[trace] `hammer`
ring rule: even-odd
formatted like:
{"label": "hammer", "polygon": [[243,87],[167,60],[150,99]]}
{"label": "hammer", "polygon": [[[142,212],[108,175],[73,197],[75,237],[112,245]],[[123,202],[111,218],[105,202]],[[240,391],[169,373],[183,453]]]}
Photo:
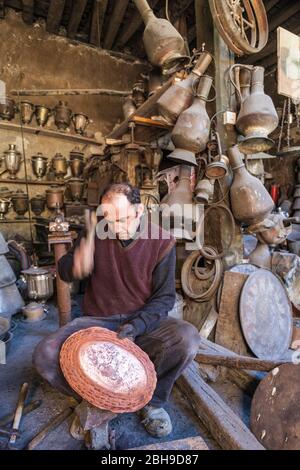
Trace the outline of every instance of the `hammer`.
{"label": "hammer", "polygon": [[12,432],[9,441],[8,445],[13,444],[15,444],[18,434],[18,432],[22,416],[24,406],[28,390],[28,383],[24,383],[21,388],[20,391],[17,406],[15,411],[13,423],[12,428]]}

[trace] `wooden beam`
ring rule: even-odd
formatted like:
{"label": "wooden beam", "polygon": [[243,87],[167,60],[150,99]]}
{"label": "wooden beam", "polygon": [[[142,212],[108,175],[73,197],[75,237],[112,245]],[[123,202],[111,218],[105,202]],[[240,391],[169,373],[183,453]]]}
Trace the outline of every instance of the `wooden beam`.
{"label": "wooden beam", "polygon": [[105,37],[104,44],[104,48],[108,50],[112,48],[118,32],[120,26],[123,20],[126,10],[128,6],[129,0],[116,1],[110,19],[107,32]]}
{"label": "wooden beam", "polygon": [[[259,372],[243,370],[236,369],[230,368],[226,368],[224,371],[225,375],[247,394],[252,397],[260,381],[265,375],[263,372]],[[206,339],[202,337],[199,349],[199,353],[203,352],[214,353],[218,355],[224,355],[232,357],[236,357],[238,355],[228,349],[221,346]]]}
{"label": "wooden beam", "polygon": [[300,9],[300,2],[296,1],[298,2],[293,2],[288,8],[284,8],[279,12],[274,13],[274,14],[269,22],[269,31],[271,32],[275,30],[278,26],[282,26],[284,22],[288,20],[288,19],[296,14]]}
{"label": "wooden beam", "polygon": [[49,33],[53,33],[57,34],[58,33],[62,18],[65,5],[65,0],[51,0],[47,16],[46,25],[46,29]]}
{"label": "wooden beam", "polygon": [[107,8],[108,4],[108,0],[94,0],[93,10],[91,24],[89,42],[99,47],[101,46],[101,37],[104,21],[105,15]]}
{"label": "wooden beam", "polygon": [[87,0],[73,0],[73,5],[71,14],[67,28],[67,36],[70,38],[74,38],[78,30],[79,25],[85,9],[87,4]]}
{"label": "wooden beam", "polygon": [[198,363],[218,366],[222,366],[232,368],[254,370],[268,372],[272,370],[282,364],[291,363],[289,360],[276,361],[272,360],[254,358],[246,356],[239,356],[241,355],[234,356],[218,354],[211,352],[199,352],[195,359]]}
{"label": "wooden beam", "polygon": [[[172,22],[173,23],[184,14],[184,13],[190,6],[194,1],[195,0],[178,0],[175,2],[170,2],[169,0],[169,16]],[[164,1],[164,6],[160,9],[157,16],[165,18],[166,16],[165,2]]]}
{"label": "wooden beam", "polygon": [[65,95],[63,96],[71,95],[75,95],[79,96],[86,95],[96,95],[119,96],[128,96],[132,91],[124,91],[105,89],[52,89],[50,90],[11,90],[11,95],[24,96],[56,96]]}
{"label": "wooden beam", "polygon": [[[143,20],[138,10],[136,10],[129,24],[126,24],[122,29],[117,39],[117,43],[119,47],[124,47],[140,27],[143,23]],[[159,0],[151,0],[153,1],[149,2],[151,8],[154,9]]]}
{"label": "wooden beam", "polygon": [[276,7],[277,2],[278,4],[280,0],[269,0],[269,2],[268,0],[266,4],[265,2],[265,7],[267,14],[275,5]]}
{"label": "wooden beam", "polygon": [[197,437],[192,437],[181,439],[165,442],[160,442],[143,446],[136,448],[131,448],[128,450],[148,450],[152,451],[169,450],[177,450],[175,451],[182,450],[209,450],[209,449],[203,438],[200,436],[195,436]]}
{"label": "wooden beam", "polygon": [[207,0],[195,0],[195,11],[196,25],[197,49],[201,49],[201,48],[204,43],[207,50],[212,53],[213,51],[213,38],[214,30],[212,16],[210,11],[209,4]]}
{"label": "wooden beam", "polygon": [[247,427],[241,420],[212,388],[200,377],[197,364],[193,361],[185,370],[181,376],[177,381],[177,385],[180,387],[181,391],[187,398],[199,419],[206,427],[223,450],[264,450],[263,446],[259,443],[255,437]]}
{"label": "wooden beam", "polygon": [[23,20],[26,24],[30,25],[33,23],[34,15],[34,0],[22,0],[23,7],[22,14],[22,18]]}
{"label": "wooden beam", "polygon": [[4,19],[5,17],[5,2],[4,0],[0,0],[0,19]]}

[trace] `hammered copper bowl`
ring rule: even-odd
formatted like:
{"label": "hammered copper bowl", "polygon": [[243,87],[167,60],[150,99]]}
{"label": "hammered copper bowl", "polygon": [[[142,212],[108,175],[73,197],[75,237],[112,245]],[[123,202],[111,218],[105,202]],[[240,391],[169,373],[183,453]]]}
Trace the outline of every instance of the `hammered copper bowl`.
{"label": "hammered copper bowl", "polygon": [[119,413],[137,411],[147,404],[152,397],[156,386],[156,373],[154,367],[147,354],[131,341],[127,339],[120,340],[115,332],[99,327],[92,327],[75,333],[68,338],[63,345],[60,354],[60,364],[64,375],[69,384],[80,396],[93,405],[101,409]]}

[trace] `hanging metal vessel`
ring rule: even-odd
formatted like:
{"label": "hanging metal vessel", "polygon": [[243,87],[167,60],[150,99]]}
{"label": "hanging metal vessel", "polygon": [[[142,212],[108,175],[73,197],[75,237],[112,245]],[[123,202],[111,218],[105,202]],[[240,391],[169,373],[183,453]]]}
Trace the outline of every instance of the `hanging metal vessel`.
{"label": "hanging metal vessel", "polygon": [[200,77],[205,73],[212,60],[212,56],[207,52],[202,52],[189,76],[183,80],[176,78],[174,84],[169,87],[157,102],[159,114],[170,124],[175,124],[176,121],[181,113],[191,105],[193,101],[193,89],[198,82]]}
{"label": "hanging metal vessel", "polygon": [[228,149],[228,157],[233,171],[234,177],[232,185],[230,189],[231,208],[235,219],[249,225],[260,222],[265,219],[268,214],[273,210],[274,204],[270,195],[259,179],[251,175],[246,169],[242,159],[242,155],[237,145],[236,145]]}
{"label": "hanging metal vessel", "polygon": [[18,106],[20,112],[21,118],[22,123],[26,125],[30,123],[34,114],[35,110],[35,105],[32,103],[28,101],[21,101],[19,105]]}
{"label": "hanging metal vessel", "polygon": [[154,15],[153,11],[146,0],[133,0],[143,19],[145,24],[145,28],[143,37],[144,45],[148,58],[152,65],[162,67],[164,73],[171,73],[179,64],[183,65],[189,61],[189,59],[186,55],[186,48],[185,41],[172,24],[168,21],[166,19],[158,18]]}
{"label": "hanging metal vessel", "polygon": [[31,157],[31,161],[33,173],[34,173],[38,180],[41,180],[45,175],[47,171],[48,165],[48,157],[44,156],[42,153],[38,152],[37,154]]}
{"label": "hanging metal vessel", "polygon": [[239,143],[240,150],[245,154],[254,154],[268,150],[274,145],[274,141],[268,137],[276,128],[278,124],[278,116],[271,98],[264,93],[264,67],[254,67],[252,71],[251,86],[251,94],[242,102],[240,111],[236,123],[236,127],[240,133],[244,136]]}
{"label": "hanging metal vessel", "polygon": [[15,117],[16,107],[15,102],[12,98],[8,97],[4,97],[1,101],[3,100],[5,102],[0,102],[0,117],[1,119],[10,121],[11,120]]}
{"label": "hanging metal vessel", "polygon": [[44,127],[46,124],[50,116],[51,112],[50,108],[46,107],[48,106],[40,105],[36,105],[35,108],[35,112],[37,124],[41,127]]}
{"label": "hanging metal vessel", "polygon": [[82,113],[74,113],[72,117],[72,121],[74,125],[75,131],[78,134],[82,135],[84,134],[87,127],[90,122],[88,116]]}
{"label": "hanging metal vessel", "polygon": [[52,159],[51,165],[55,174],[55,177],[60,180],[64,178],[64,177],[67,173],[68,169],[68,162],[66,158],[61,154],[60,153],[56,153],[54,157]]}
{"label": "hanging metal vessel", "polygon": [[4,160],[6,167],[6,168],[9,173],[9,178],[12,179],[16,179],[16,175],[20,167],[21,161],[21,154],[17,149],[15,144],[9,144],[9,149],[4,152]]}
{"label": "hanging metal vessel", "polygon": [[173,130],[171,137],[173,143],[177,149],[184,149],[194,153],[199,153],[205,149],[209,139],[210,127],[210,119],[206,110],[206,103],[213,81],[212,77],[206,76],[202,76],[200,79],[196,96],[195,96],[193,104],[187,109],[181,113]]}
{"label": "hanging metal vessel", "polygon": [[55,124],[59,130],[65,131],[70,125],[71,121],[72,112],[70,108],[67,107],[68,103],[64,101],[59,101],[59,102],[55,107],[53,111]]}

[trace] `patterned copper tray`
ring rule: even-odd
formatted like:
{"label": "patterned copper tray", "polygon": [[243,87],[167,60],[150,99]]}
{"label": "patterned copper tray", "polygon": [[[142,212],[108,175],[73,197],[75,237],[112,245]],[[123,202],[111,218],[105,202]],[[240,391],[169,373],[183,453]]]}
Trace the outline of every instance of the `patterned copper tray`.
{"label": "patterned copper tray", "polygon": [[75,333],[68,338],[63,345],[60,354],[60,363],[64,376],[72,388],[89,403],[99,408],[119,413],[137,411],[147,404],[152,397],[156,384],[156,373],[154,367],[147,354],[131,341],[127,339],[123,340],[118,339],[116,333],[101,327],[92,327]]}

